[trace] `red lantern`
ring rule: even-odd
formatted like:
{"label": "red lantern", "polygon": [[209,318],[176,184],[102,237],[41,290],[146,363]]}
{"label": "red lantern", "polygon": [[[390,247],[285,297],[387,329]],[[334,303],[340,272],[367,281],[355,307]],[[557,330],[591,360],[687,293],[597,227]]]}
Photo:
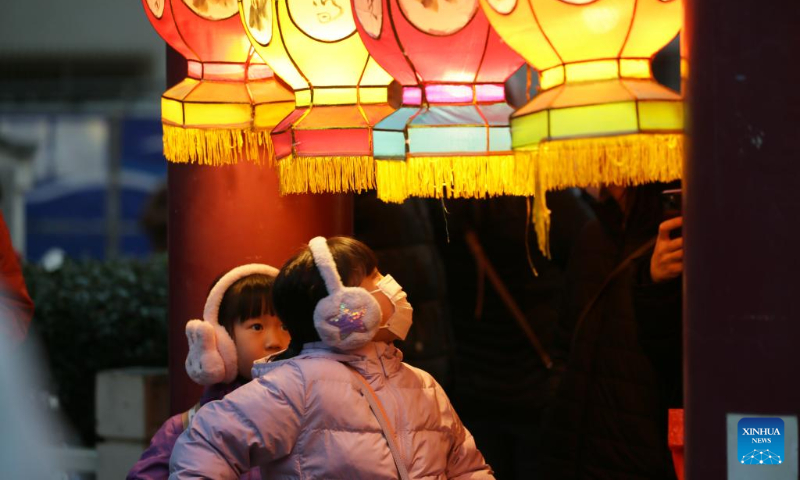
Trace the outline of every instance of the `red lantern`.
{"label": "red lantern", "polygon": [[164,128],[164,154],[168,160],[180,163],[188,162],[212,165],[232,164],[243,158],[259,163],[273,158],[270,130],[294,109],[293,93],[277,81],[269,68],[253,50],[241,24],[236,0],[142,0],[149,20],[161,37],[188,60],[188,77],[162,95],[162,121]]}
{"label": "red lantern", "polygon": [[514,178],[514,159],[511,147],[509,116],[513,110],[505,101],[504,81],[524,63],[522,59],[506,46],[490,25],[476,0],[353,0],[358,30],[369,52],[402,86],[403,106],[376,126],[373,133],[374,153],[377,163],[376,178],[379,198],[389,201],[400,201],[409,196],[439,197],[445,195],[453,197],[474,197],[521,192]]}

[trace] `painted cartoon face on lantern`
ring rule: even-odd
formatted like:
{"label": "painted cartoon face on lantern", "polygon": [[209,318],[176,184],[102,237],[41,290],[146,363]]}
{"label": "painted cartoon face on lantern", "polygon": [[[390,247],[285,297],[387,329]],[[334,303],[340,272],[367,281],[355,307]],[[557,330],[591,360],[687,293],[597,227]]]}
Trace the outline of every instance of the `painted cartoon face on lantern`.
{"label": "painted cartoon face on lantern", "polygon": [[243,14],[244,12],[244,20],[253,38],[262,45],[268,45],[272,39],[272,0],[248,0],[244,2]]}
{"label": "painted cartoon face on lantern", "polygon": [[478,0],[399,0],[401,10],[405,16],[415,27],[424,32],[434,35],[450,35],[462,29],[473,17],[478,7]]}
{"label": "painted cartoon face on lantern", "polygon": [[354,0],[356,15],[360,23],[368,35],[373,38],[377,39],[380,35],[382,24],[382,0]]}
{"label": "painted cartoon face on lantern", "polygon": [[147,4],[151,12],[155,17],[160,19],[162,17],[165,5],[165,0],[147,0]]}
{"label": "painted cartoon face on lantern", "polygon": [[312,0],[312,4],[317,8],[317,18],[320,23],[325,24],[330,22],[342,16],[343,10],[339,5],[336,0]]}
{"label": "painted cartoon face on lantern", "polygon": [[336,41],[347,37],[355,32],[355,23],[353,17],[351,3],[347,0],[288,0],[287,4],[290,17],[300,30],[308,36],[315,39],[325,41]]}
{"label": "painted cartoon face on lantern", "polygon": [[238,5],[236,0],[182,0],[193,12],[202,17],[211,20],[219,20],[228,18],[234,15],[238,14]]}

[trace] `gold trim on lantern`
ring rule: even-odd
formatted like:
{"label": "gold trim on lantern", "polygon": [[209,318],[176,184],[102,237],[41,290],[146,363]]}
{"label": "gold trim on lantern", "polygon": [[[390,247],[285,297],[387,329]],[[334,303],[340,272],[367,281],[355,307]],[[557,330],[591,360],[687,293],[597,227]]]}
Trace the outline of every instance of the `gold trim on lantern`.
{"label": "gold trim on lantern", "polygon": [[315,157],[307,156],[289,156],[277,161],[279,172],[281,195],[299,193],[318,193],[361,192],[375,188],[375,163],[372,156],[319,156]]}
{"label": "gold trim on lantern", "polygon": [[442,156],[411,156],[403,160],[376,160],[376,180],[381,187],[378,191],[378,198],[386,202],[401,203],[408,197],[445,198],[485,198],[507,194],[530,195],[534,193],[533,183],[527,183],[528,175],[516,175],[518,169],[528,172],[532,163],[528,158],[522,158],[519,162],[511,152],[505,154],[468,156],[464,155]]}
{"label": "gold trim on lantern", "polygon": [[259,164],[271,165],[274,159],[274,150],[269,132],[274,126],[294,109],[294,96],[273,79],[246,82],[201,81],[191,78],[187,78],[163,94],[161,98],[164,151],[164,155],[168,161],[179,163],[196,163],[206,165],[230,165],[244,159]]}
{"label": "gold trim on lantern", "polygon": [[541,183],[541,187],[548,191],[572,187],[585,187],[609,184],[624,186],[637,185],[650,182],[670,182],[681,177],[684,148],[684,135],[679,133],[668,133],[658,134],[649,133],[611,136],[549,141],[541,144],[535,149],[514,151],[516,156],[529,160]]}
{"label": "gold trim on lantern", "polygon": [[274,154],[273,146],[268,130],[256,131],[248,129],[222,129],[188,128],[163,123],[163,146],[164,156],[172,163],[188,163],[215,166],[229,165],[237,163],[241,158],[246,158],[258,165],[266,163],[271,165]]}
{"label": "gold trim on lantern", "polygon": [[[652,182],[669,182],[682,178],[685,141],[684,135],[680,133],[646,133],[629,135],[547,141],[525,149],[514,150],[518,165],[517,174],[520,179],[532,180],[535,187],[535,196],[532,220],[535,224],[539,248],[546,256],[550,256],[549,243],[550,210],[546,207],[545,194],[549,191],[573,187],[584,187],[607,185],[634,186]],[[523,165],[527,165],[527,171],[523,171]]]}

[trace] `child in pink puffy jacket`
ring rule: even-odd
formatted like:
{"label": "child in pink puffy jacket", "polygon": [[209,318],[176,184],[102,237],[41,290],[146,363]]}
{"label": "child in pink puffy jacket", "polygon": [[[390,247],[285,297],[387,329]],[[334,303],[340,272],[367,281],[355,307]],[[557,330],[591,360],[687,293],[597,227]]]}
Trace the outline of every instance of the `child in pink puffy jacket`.
{"label": "child in pink puffy jacket", "polygon": [[[254,361],[265,361],[288,348],[289,334],[275,315],[272,300],[272,287],[278,271],[274,267],[258,264],[251,264],[235,268],[220,278],[209,293],[204,312],[204,321],[194,320],[188,322],[186,330],[190,348],[186,364],[187,372],[195,382],[207,386],[198,404],[190,410],[169,418],[154,436],[149,447],[128,474],[127,480],[166,480],[169,474],[169,459],[176,441],[181,433],[187,428],[197,410],[209,401],[221,399],[250,380]],[[260,480],[258,468],[242,473],[241,479]]]}
{"label": "child in pink puffy jacket", "polygon": [[264,479],[494,479],[492,472],[440,386],[429,374],[402,362],[402,354],[391,342],[405,337],[411,325],[413,311],[399,283],[378,271],[375,255],[365,244],[343,236],[327,239],[318,237],[285,264],[275,282],[273,297],[278,315],[292,335],[292,348],[300,353],[291,359],[253,365],[253,380],[219,401],[211,402],[197,413],[190,427],[178,438],[170,463],[170,479],[234,479],[257,465]]}

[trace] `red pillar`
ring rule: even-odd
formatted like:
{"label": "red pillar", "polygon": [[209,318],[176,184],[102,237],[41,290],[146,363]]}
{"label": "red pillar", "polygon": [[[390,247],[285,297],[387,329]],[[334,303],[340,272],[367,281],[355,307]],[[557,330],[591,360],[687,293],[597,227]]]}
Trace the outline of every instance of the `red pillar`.
{"label": "red pillar", "polygon": [[[301,245],[316,235],[352,234],[352,197],[348,195],[295,195],[281,198],[278,194],[278,183],[275,170],[245,162],[231,167],[215,167],[174,164],[168,164],[169,232],[169,361],[171,413],[178,413],[190,408],[199,398],[201,388],[190,380],[185,372],[184,363],[188,349],[184,330],[187,320],[201,318],[207,292],[216,276],[235,266],[252,262],[267,263],[279,268]],[[168,75],[173,84],[183,78],[179,68],[186,62],[173,51],[168,58]]]}
{"label": "red pillar", "polygon": [[686,464],[688,480],[727,479],[726,414],[800,415],[800,383],[796,382],[800,363],[800,182],[800,89],[798,85],[800,52],[800,5],[794,0],[687,0],[687,33],[690,41],[689,98],[690,151],[685,166],[685,295],[684,316],[686,436]]}

